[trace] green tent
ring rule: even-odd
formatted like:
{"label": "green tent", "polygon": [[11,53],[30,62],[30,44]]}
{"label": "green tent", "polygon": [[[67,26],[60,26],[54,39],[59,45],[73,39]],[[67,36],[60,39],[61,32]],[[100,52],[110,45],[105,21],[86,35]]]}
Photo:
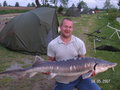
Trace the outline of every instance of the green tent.
{"label": "green tent", "polygon": [[18,16],[17,16],[10,21],[3,29],[0,33],[0,43],[4,46],[12,50],[18,51],[23,53],[36,54],[46,54],[47,48],[48,43],[58,35],[58,31],[57,33],[58,27],[58,21],[55,9],[46,7],[42,7],[35,9],[25,13]]}

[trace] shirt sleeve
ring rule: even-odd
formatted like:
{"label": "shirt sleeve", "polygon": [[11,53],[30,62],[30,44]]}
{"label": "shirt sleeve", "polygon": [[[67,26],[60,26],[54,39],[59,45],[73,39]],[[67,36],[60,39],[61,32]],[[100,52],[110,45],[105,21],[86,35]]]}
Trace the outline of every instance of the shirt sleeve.
{"label": "shirt sleeve", "polygon": [[86,50],[85,43],[81,40],[79,40],[78,45],[79,46],[78,53],[80,55],[85,55],[86,54]]}
{"label": "shirt sleeve", "polygon": [[47,56],[54,57],[55,57],[55,53],[54,48],[52,43],[49,43],[47,49]]}

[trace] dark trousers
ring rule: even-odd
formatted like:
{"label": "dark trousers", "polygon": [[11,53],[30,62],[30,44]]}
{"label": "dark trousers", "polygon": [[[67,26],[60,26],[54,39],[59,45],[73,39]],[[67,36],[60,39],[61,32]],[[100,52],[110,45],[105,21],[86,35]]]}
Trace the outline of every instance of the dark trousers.
{"label": "dark trousers", "polygon": [[69,83],[70,84],[67,84],[56,82],[55,89],[53,90],[74,90],[72,89],[77,88],[77,90],[101,90],[101,89],[95,82],[91,82],[93,81],[89,78],[87,79],[82,79],[82,77],[79,77],[78,79],[74,81]]}

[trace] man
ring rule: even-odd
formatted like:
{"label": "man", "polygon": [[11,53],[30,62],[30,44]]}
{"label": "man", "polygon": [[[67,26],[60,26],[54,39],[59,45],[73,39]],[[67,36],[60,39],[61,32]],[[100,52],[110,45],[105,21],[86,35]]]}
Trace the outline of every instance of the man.
{"label": "man", "polygon": [[[49,60],[53,61],[58,60],[56,61],[63,60],[67,60],[73,58],[81,57],[85,57],[86,51],[86,49],[83,41],[73,35],[72,36],[73,28],[73,21],[69,18],[64,18],[61,23],[60,26],[60,36],[59,36],[50,42],[48,46],[48,50],[47,53]],[[101,90],[98,85],[92,82],[91,79],[82,79],[82,76],[57,76],[56,78],[55,76],[56,82],[55,90],[73,90],[73,88],[77,88],[79,90]]]}

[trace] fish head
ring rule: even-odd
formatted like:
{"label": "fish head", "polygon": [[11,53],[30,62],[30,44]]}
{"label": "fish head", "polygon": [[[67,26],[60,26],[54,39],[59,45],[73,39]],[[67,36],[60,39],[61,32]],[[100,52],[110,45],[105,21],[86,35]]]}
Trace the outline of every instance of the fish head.
{"label": "fish head", "polygon": [[118,63],[114,63],[102,60],[98,60],[95,65],[94,70],[95,68],[95,73],[97,74],[101,72],[103,72],[109,69],[110,68],[112,68],[114,71],[114,68],[117,64]]}

